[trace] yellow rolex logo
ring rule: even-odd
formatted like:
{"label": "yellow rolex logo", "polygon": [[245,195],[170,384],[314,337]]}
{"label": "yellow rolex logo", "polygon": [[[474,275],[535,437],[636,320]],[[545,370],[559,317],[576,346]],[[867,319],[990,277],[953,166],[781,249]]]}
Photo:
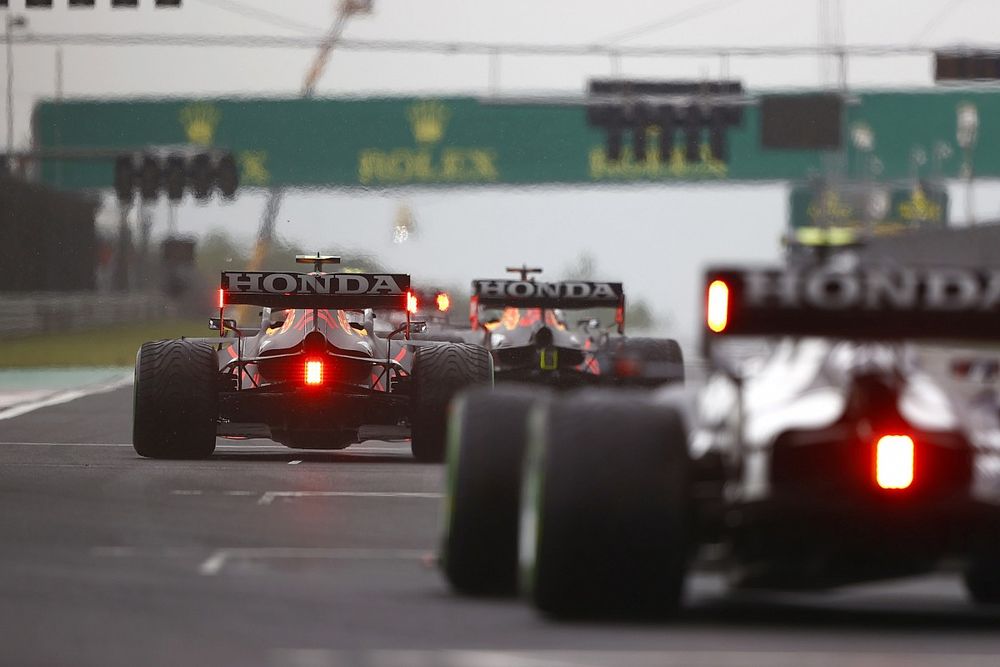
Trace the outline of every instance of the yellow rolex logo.
{"label": "yellow rolex logo", "polygon": [[899,207],[901,217],[905,220],[935,221],[940,221],[942,214],[942,207],[937,203],[928,197],[922,188],[918,186],[914,191],[910,200],[902,203]]}
{"label": "yellow rolex logo", "polygon": [[241,171],[241,179],[244,184],[251,185],[267,185],[271,177],[266,165],[267,155],[266,151],[243,151],[239,156]]}
{"label": "yellow rolex logo", "polygon": [[412,104],[407,111],[413,135],[418,144],[427,144],[439,142],[443,138],[447,122],[450,116],[449,109],[440,101],[425,101]]}
{"label": "yellow rolex logo", "polygon": [[208,145],[212,143],[216,127],[221,117],[221,113],[214,105],[202,103],[196,103],[184,107],[180,113],[180,121],[184,128],[188,139],[191,143],[199,145]]}
{"label": "yellow rolex logo", "polygon": [[405,109],[416,147],[364,148],[358,152],[358,179],[362,184],[383,183],[387,184],[496,182],[500,179],[497,153],[494,149],[463,146],[452,146],[442,143],[452,111],[441,100],[425,99],[413,103]]}

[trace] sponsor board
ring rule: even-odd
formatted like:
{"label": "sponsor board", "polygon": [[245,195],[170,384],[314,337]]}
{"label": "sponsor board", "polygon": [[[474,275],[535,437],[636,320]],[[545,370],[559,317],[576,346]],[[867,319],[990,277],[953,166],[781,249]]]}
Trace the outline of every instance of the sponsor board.
{"label": "sponsor board", "polygon": [[321,307],[326,308],[404,308],[411,278],[405,274],[320,273],[270,272],[223,272],[220,276],[224,302],[228,304],[250,304],[289,308]]}
{"label": "sponsor board", "polygon": [[726,285],[726,324],[720,334],[758,335],[819,336],[840,338],[996,340],[1000,332],[1000,271],[966,269],[943,267],[930,269],[878,268],[843,271],[821,269],[797,271],[744,269],[711,269],[706,274],[706,294],[709,285],[720,282]]}
{"label": "sponsor board", "polygon": [[619,305],[623,299],[622,283],[583,281],[546,282],[527,280],[474,280],[473,285],[473,294],[481,305],[505,305],[531,307],[557,307],[578,308]]}

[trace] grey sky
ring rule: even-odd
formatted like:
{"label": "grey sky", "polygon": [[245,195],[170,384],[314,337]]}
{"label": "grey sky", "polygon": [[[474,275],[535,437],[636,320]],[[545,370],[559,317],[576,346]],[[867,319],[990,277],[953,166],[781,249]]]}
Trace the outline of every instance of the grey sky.
{"label": "grey sky", "polygon": [[[787,196],[782,186],[729,187],[653,186],[515,190],[416,190],[367,193],[294,193],[284,201],[279,232],[310,247],[336,242],[377,254],[394,267],[457,283],[502,268],[505,263],[527,261],[561,269],[583,250],[591,252],[608,278],[620,278],[683,334],[694,330],[696,270],[709,258],[761,260],[776,259]],[[832,29],[821,35],[820,10],[841,7],[845,44],[939,44],[996,42],[1000,4],[991,0],[706,0],[585,2],[580,0],[376,0],[374,13],[354,19],[345,34],[356,39],[399,39],[629,45],[812,45],[837,38]],[[310,51],[241,48],[65,47],[63,81],[65,96],[104,97],[243,94],[284,96],[297,94],[312,56]],[[333,21],[333,0],[184,0],[182,10],[156,10],[145,0],[139,10],[110,10],[109,0],[99,0],[95,10],[68,10],[65,0],[54,0],[56,10],[23,10],[24,0],[11,0],[11,9],[26,15],[36,33],[174,33],[303,35],[322,33]],[[318,95],[433,92],[483,93],[488,85],[487,57],[335,52],[317,90]],[[588,76],[607,75],[612,65],[607,58],[504,57],[500,65],[502,90],[581,90]],[[18,144],[28,144],[30,110],[36,99],[54,96],[55,49],[48,46],[16,46],[15,113]],[[812,57],[790,58],[733,58],[726,64],[729,74],[752,87],[814,86],[831,80],[832,69]],[[854,87],[931,85],[929,60],[912,57],[852,59],[847,73]],[[183,206],[180,227],[192,232],[218,225],[248,240],[254,232],[263,201],[260,196],[245,195],[233,205]],[[622,59],[624,75],[667,78],[718,77],[723,66],[719,58]],[[422,236],[397,247],[389,241],[391,219],[402,200],[413,206]],[[976,201],[983,214],[995,213],[995,190],[986,186]],[[256,9],[283,16],[280,26],[262,19]],[[962,210],[961,192],[954,191],[953,214]],[[156,210],[160,231],[166,208]]]}

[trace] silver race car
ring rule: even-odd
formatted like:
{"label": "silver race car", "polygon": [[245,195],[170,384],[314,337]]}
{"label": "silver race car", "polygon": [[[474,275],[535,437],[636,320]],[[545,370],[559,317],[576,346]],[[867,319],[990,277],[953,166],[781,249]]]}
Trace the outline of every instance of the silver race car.
{"label": "silver race car", "polygon": [[[294,448],[341,449],[362,439],[411,438],[414,457],[435,462],[444,457],[446,412],[450,400],[461,387],[492,383],[492,361],[487,350],[475,345],[410,339],[425,326],[409,318],[410,278],[404,274],[326,273],[322,265],[340,262],[338,257],[318,255],[297,257],[297,261],[315,265],[311,273],[261,272],[223,272],[219,294],[219,316],[209,322],[220,336],[143,343],[136,360],[133,444],[139,455],[155,458],[201,458],[213,454],[217,436],[233,438],[267,437]],[[225,317],[225,308],[235,305],[261,306],[259,328],[245,329]],[[406,314],[394,329],[377,336],[373,324],[375,308],[397,310]]]}
{"label": "silver race car", "polygon": [[471,593],[512,593],[518,581],[534,605],[550,615],[671,613],[678,608],[688,570],[709,561],[726,570],[735,587],[818,591],[840,585],[927,573],[952,563],[959,566],[972,601],[1000,605],[1000,424],[994,404],[963,400],[948,389],[944,376],[925,373],[908,341],[997,341],[1000,330],[1000,272],[949,270],[820,267],[800,270],[713,269],[706,273],[704,352],[713,372],[695,395],[673,388],[641,394],[588,389],[542,402],[511,390],[470,391],[458,400],[453,416],[443,571],[455,590]]}

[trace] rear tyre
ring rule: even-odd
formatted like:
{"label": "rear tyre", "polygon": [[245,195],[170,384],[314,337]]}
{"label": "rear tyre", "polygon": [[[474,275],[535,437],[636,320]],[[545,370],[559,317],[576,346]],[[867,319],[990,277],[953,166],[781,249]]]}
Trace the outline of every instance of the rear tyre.
{"label": "rear tyre", "polygon": [[416,348],[412,368],[411,447],[414,457],[423,462],[442,462],[445,454],[445,436],[448,408],[452,399],[461,389],[477,385],[491,384],[493,379],[492,357],[485,348],[471,344],[439,343]]}
{"label": "rear tyre", "polygon": [[683,383],[685,379],[683,353],[678,341],[671,339],[641,338],[628,338],[617,341],[609,360],[611,367],[609,371],[613,376],[617,384],[629,386],[656,386],[669,383]]}
{"label": "rear tyre", "polygon": [[218,360],[216,351],[210,345],[182,340],[164,340],[144,343],[137,354],[135,372],[133,418],[133,447],[140,456],[161,459],[196,459],[209,457],[215,450],[218,409]]}
{"label": "rear tyre", "polygon": [[463,392],[454,403],[448,425],[447,492],[442,559],[445,576],[455,590],[463,594],[503,596],[516,594],[517,586],[517,546],[521,481],[527,429],[527,417],[532,407],[548,395],[542,391],[527,386],[505,385],[495,389],[484,387]]}
{"label": "rear tyre", "polygon": [[461,334],[446,332],[425,332],[411,334],[411,339],[416,340],[426,340],[440,342],[464,343],[466,340]]}
{"label": "rear tyre", "polygon": [[534,605],[542,612],[555,617],[662,617],[675,611],[680,604],[691,542],[687,439],[679,413],[674,408],[654,405],[633,392],[591,390],[569,396],[533,413],[529,423],[529,441],[524,480],[520,532],[521,585]]}
{"label": "rear tyre", "polygon": [[966,590],[974,603],[986,605],[1000,605],[1000,558],[975,558],[967,568],[963,577]]}

